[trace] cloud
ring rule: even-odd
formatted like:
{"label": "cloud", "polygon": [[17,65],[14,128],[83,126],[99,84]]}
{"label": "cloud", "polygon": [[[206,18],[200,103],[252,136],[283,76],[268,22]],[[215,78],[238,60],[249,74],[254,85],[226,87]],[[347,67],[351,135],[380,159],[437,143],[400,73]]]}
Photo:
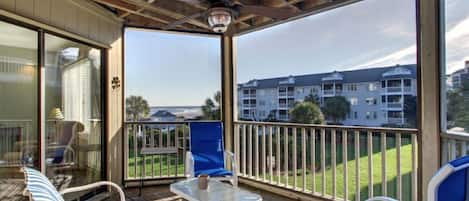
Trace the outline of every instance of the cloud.
{"label": "cloud", "polygon": [[[459,22],[449,30],[446,34],[446,43],[447,73],[451,73],[463,67],[465,61],[469,60],[469,16]],[[416,63],[416,45],[410,45],[412,46],[405,47],[381,57],[364,63],[358,66],[364,67],[383,66],[388,66],[392,65],[401,64]]]}
{"label": "cloud", "polygon": [[401,64],[415,63],[416,53],[416,45],[413,45],[399,50],[380,58],[369,61],[358,66],[365,67],[386,66]]}

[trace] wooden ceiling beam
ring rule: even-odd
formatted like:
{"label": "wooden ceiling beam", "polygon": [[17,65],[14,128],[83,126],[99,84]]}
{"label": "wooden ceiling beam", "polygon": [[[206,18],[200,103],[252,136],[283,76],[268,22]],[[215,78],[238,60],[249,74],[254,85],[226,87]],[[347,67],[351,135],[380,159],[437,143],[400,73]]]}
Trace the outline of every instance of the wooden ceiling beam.
{"label": "wooden ceiling beam", "polygon": [[[141,7],[148,11],[149,11],[163,15],[170,17],[176,20],[178,20],[184,18],[185,16],[181,14],[162,8],[156,7],[149,3],[145,1],[141,0],[121,0],[123,1],[130,4]],[[188,23],[199,27],[207,30],[211,30],[209,26],[205,23],[195,19],[193,19],[186,22]]]}
{"label": "wooden ceiling beam", "polygon": [[150,19],[151,19],[157,22],[165,24],[168,24],[169,22],[165,20],[149,15],[144,14],[136,11],[140,10],[139,9],[137,6],[123,2],[119,0],[93,0],[93,1],[121,10],[131,14],[133,14]]}
{"label": "wooden ceiling beam", "polygon": [[[273,0],[268,0],[270,1],[270,5],[265,5],[267,6],[280,8],[288,6],[293,6],[293,4],[295,4],[304,1],[302,0],[279,0],[281,1]],[[249,15],[245,15],[238,17],[238,18],[235,22],[235,23],[239,23],[243,22],[247,20],[249,20],[256,17],[258,15],[251,14],[247,14]],[[297,9],[299,9],[298,8],[294,6]]]}

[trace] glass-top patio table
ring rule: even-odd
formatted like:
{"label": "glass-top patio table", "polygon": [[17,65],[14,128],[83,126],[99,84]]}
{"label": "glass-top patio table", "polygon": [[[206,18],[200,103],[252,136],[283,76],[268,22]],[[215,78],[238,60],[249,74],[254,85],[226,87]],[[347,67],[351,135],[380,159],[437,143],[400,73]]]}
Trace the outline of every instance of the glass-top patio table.
{"label": "glass-top patio table", "polygon": [[209,181],[207,190],[200,190],[198,187],[198,178],[194,178],[175,183],[170,185],[170,190],[174,193],[189,201],[262,201],[262,196],[258,195],[222,182],[211,179]]}

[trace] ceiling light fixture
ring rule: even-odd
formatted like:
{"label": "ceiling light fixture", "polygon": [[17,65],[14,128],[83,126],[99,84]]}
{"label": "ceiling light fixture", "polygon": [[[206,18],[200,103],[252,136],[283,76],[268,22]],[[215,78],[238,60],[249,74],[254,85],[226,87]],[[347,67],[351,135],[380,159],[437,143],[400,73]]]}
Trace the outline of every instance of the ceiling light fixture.
{"label": "ceiling light fixture", "polygon": [[214,32],[219,33],[224,33],[228,28],[232,20],[232,15],[231,10],[226,8],[220,7],[216,7],[211,9],[208,15],[207,19],[210,26]]}

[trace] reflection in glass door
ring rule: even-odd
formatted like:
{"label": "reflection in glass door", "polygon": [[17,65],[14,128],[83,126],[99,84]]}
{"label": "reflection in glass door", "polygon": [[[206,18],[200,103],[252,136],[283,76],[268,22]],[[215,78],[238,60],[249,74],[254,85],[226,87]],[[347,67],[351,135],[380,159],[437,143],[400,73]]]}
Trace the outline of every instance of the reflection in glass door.
{"label": "reflection in glass door", "polygon": [[102,115],[101,56],[101,50],[83,44],[46,34],[45,39],[45,77],[44,106],[45,118],[46,170],[47,176],[55,182],[65,182],[56,184],[57,186],[66,187],[81,185],[101,180],[102,176],[101,167],[102,133]]}
{"label": "reflection in glass door", "polygon": [[0,175],[9,175],[6,171],[16,170],[18,166],[25,165],[38,167],[39,160],[38,147],[38,128],[38,62],[38,32],[0,21]]}

